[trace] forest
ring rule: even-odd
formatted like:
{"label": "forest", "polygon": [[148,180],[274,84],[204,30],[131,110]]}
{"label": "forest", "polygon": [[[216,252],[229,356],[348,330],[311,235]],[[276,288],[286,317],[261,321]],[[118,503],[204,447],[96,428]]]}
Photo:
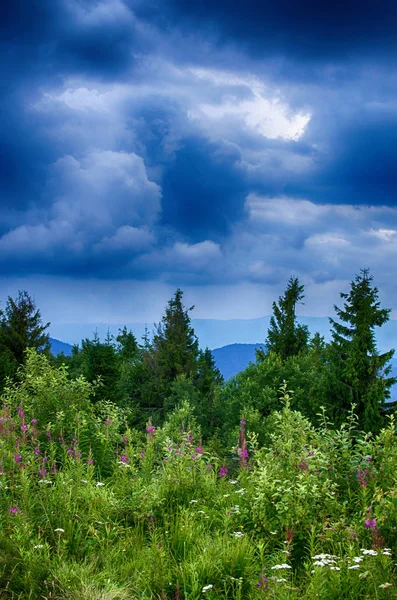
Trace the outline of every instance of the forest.
{"label": "forest", "polygon": [[397,598],[397,442],[394,403],[387,402],[395,379],[389,375],[394,348],[379,354],[374,331],[389,320],[391,310],[381,307],[378,291],[367,268],[355,276],[331,319],[332,340],[327,344],[319,334],[296,322],[296,307],[304,298],[304,287],[295,276],[290,278],[283,295],[275,301],[264,350],[257,351],[256,361],[225,383],[209,348],[201,348],[190,321],[193,308],[184,307],[182,290],[177,288],[152,336],[148,332],[140,341],[125,327],[101,341],[97,335],[74,346],[72,356],[51,355],[48,328],[30,295],[22,290],[15,299],[9,297],[0,313],[0,598],[37,598],[107,600],[147,598],[177,600],[271,598]]}

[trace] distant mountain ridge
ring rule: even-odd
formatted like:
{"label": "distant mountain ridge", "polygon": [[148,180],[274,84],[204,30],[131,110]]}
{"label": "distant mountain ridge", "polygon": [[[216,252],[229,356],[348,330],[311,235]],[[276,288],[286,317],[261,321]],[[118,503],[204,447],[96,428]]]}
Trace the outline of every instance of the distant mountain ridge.
{"label": "distant mountain ridge", "polygon": [[66,356],[70,356],[72,353],[72,345],[50,337],[49,339],[51,347],[51,352],[56,356],[61,353],[62,353]]}
{"label": "distant mountain ridge", "polygon": [[[254,319],[238,319],[228,320],[206,319],[192,319],[192,325],[199,340],[200,347],[213,349],[235,344],[253,344],[264,343],[267,336],[267,331],[269,327],[270,315]],[[63,340],[69,344],[80,344],[82,339],[87,338],[91,339],[96,329],[100,338],[104,339],[108,330],[115,336],[124,325],[133,332],[139,342],[145,332],[146,327],[150,335],[154,328],[154,323],[136,323],[106,324],[102,323],[74,324],[53,324],[50,328],[51,335],[58,340]],[[390,320],[382,327],[375,330],[379,353],[397,347],[397,320]],[[330,339],[330,326],[328,317],[303,317],[296,317],[299,323],[307,325],[312,336],[317,330],[328,342]]]}

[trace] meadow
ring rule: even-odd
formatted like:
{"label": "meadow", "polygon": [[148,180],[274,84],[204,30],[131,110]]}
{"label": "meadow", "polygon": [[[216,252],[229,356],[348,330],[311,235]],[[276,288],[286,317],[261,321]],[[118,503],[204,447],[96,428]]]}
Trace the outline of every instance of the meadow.
{"label": "meadow", "polygon": [[161,427],[153,426],[150,418],[144,431],[129,428],[122,411],[110,402],[91,403],[92,386],[82,378],[70,381],[65,368],[51,366],[45,357],[31,351],[19,381],[4,388],[0,414],[0,597],[6,599],[113,600],[134,599],[188,600],[233,599],[367,599],[397,598],[397,446],[396,425],[393,415],[378,435],[359,433],[354,410],[341,427],[334,428],[324,412],[317,428],[290,406],[291,393],[285,383],[279,391],[283,408],[267,418],[268,442],[262,446],[244,414],[236,424],[233,444],[221,451],[211,440],[203,445],[199,426],[187,400],[170,413]]}

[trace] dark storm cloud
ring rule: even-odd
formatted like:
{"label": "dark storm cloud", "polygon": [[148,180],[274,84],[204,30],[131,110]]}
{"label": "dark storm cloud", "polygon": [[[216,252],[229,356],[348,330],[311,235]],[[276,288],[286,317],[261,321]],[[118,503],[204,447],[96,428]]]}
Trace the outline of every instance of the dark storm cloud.
{"label": "dark storm cloud", "polygon": [[239,44],[254,55],[265,56],[271,54],[288,55],[305,60],[332,59],[339,58],[353,53],[362,52],[367,53],[376,52],[385,53],[396,47],[397,4],[393,0],[369,1],[364,3],[360,0],[352,0],[348,2],[318,2],[314,0],[304,0],[300,2],[265,0],[261,2],[254,0],[203,0],[191,3],[183,0],[160,0],[152,3],[141,2],[137,4],[131,1],[138,14],[155,21],[159,27],[171,29],[177,25],[186,29],[201,30],[203,34],[220,43]]}
{"label": "dark storm cloud", "polygon": [[165,171],[162,180],[163,197],[162,206],[162,220],[164,224],[172,227],[192,241],[197,242],[203,239],[217,239],[230,233],[230,226],[243,216],[245,195],[247,187],[243,175],[236,170],[235,165],[242,158],[235,149],[226,148],[222,143],[211,143],[205,138],[194,137],[182,140],[173,161]]}

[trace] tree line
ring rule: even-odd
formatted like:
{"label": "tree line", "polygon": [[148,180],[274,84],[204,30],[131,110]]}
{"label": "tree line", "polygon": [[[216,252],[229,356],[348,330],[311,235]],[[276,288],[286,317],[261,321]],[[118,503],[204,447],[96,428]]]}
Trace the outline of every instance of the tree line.
{"label": "tree line", "polygon": [[115,338],[109,333],[103,342],[97,334],[73,347],[72,356],[52,356],[48,330],[50,324],[42,322],[40,311],[26,291],[19,292],[17,298],[8,297],[4,310],[0,310],[0,389],[17,382],[24,364],[27,348],[34,348],[56,367],[66,365],[69,377],[73,379],[83,376],[94,386],[92,400],[98,407],[110,402],[120,408],[131,426],[141,426],[151,417],[156,424],[162,424],[169,413],[185,403],[198,422],[205,438],[227,440],[243,415],[249,420],[252,431],[263,437],[265,419],[271,419],[272,411],[281,409],[278,390],[284,380],[293,391],[291,405],[315,422],[326,414],[329,421],[337,425],[344,421],[354,405],[359,430],[378,432],[384,423],[386,400],[390,398],[390,388],[397,380],[390,376],[393,350],[380,354],[377,350],[374,330],[389,320],[391,311],[380,306],[379,293],[368,270],[363,268],[351,283],[349,292],[340,294],[343,304],[342,308],[335,306],[336,319],[331,318],[331,340],[328,344],[318,333],[311,335],[307,327],[297,322],[296,307],[304,298],[304,288],[297,277],[290,277],[284,294],[273,305],[265,349],[257,352],[256,361],[225,383],[209,348],[202,350],[191,323],[190,314],[194,307],[186,308],[183,303],[183,291],[178,289],[168,303],[163,316],[151,337],[147,331],[141,342],[124,326]]}

